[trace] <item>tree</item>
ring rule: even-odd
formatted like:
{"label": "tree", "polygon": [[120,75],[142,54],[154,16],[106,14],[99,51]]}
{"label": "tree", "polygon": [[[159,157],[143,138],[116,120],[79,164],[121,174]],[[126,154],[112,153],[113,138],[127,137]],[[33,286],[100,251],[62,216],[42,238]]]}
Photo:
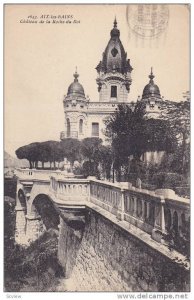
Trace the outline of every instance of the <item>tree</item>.
{"label": "tree", "polygon": [[28,160],[30,165],[30,168],[37,167],[38,161],[39,160],[38,158],[40,154],[39,143],[32,143],[28,145],[26,145],[21,147],[16,150],[16,155],[19,159],[23,159],[24,158]]}
{"label": "tree", "polygon": [[112,147],[113,159],[113,179],[114,177],[114,168],[117,173],[117,178],[120,182],[121,176],[121,169],[127,165],[128,165],[130,155],[134,156],[135,160],[139,160],[141,155],[145,149],[145,134],[144,136],[145,128],[145,118],[144,120],[145,113],[145,109],[142,103],[138,102],[133,111],[129,105],[118,105],[118,109],[106,122],[106,130],[105,135],[110,139]]}
{"label": "tree", "polygon": [[48,142],[43,142],[38,146],[40,146],[39,161],[41,161],[42,165],[43,170],[44,168],[44,163],[49,161],[50,157],[50,150]]}
{"label": "tree", "polygon": [[23,147],[19,147],[15,152],[18,159],[27,159],[29,162],[30,166],[30,168],[32,168],[31,161],[30,162],[27,157],[28,155],[27,150],[27,146],[21,146]]}
{"label": "tree", "polygon": [[156,119],[151,118],[146,120],[146,126],[145,130],[146,138],[146,143],[145,147],[147,151],[165,151],[168,153],[173,153],[176,148],[177,144],[176,137],[173,130],[171,128],[170,124],[168,120]]}
{"label": "tree", "polygon": [[86,170],[89,172],[89,175],[97,175],[98,173],[98,167],[100,160],[100,147],[102,147],[102,140],[98,138],[94,137],[90,137],[92,138],[84,138],[81,144],[81,154],[83,158],[89,162],[86,164],[85,165]]}
{"label": "tree", "polygon": [[163,120],[153,119],[148,119],[146,115],[144,103],[138,101],[136,105],[133,110],[129,105],[119,105],[117,111],[106,122],[106,134],[111,141],[113,156],[113,165],[117,172],[117,177],[120,182],[121,176],[121,171],[124,170],[126,176],[129,171],[128,167],[129,165],[129,157],[132,156],[133,158],[133,164],[136,164],[136,168],[132,167],[135,169],[139,169],[140,159],[143,153],[147,151],[159,151],[163,150],[168,151],[172,151],[174,144],[174,140],[173,135],[170,131],[167,122]]}
{"label": "tree", "polygon": [[38,165],[39,160],[42,164],[42,168],[44,168],[44,163],[46,162],[50,162],[50,166],[53,162],[54,163],[54,167],[56,167],[55,163],[63,160],[63,149],[59,141],[46,141],[44,142],[38,143],[38,142],[27,145],[21,147],[16,150],[16,154],[19,159],[23,159],[24,158],[28,160],[30,165],[30,168],[36,168],[39,166]]}
{"label": "tree", "polygon": [[50,162],[50,168],[53,162],[54,164],[54,168],[56,168],[56,162],[58,162],[63,161],[63,157],[64,158],[62,149],[61,145],[59,141],[55,141],[51,140],[52,141],[47,141],[40,143],[39,148],[39,161],[43,162],[42,163],[42,167],[44,168],[44,162]]}
{"label": "tree", "polygon": [[71,168],[73,168],[73,165],[76,160],[80,161],[80,154],[81,142],[79,140],[71,138],[66,138],[60,142],[61,146],[61,154],[62,156],[67,158],[69,161],[71,165]]}
{"label": "tree", "polygon": [[113,160],[113,155],[111,147],[109,146],[100,145],[99,150],[100,164],[101,164],[104,175],[105,178],[109,180],[111,177],[111,171]]}
{"label": "tree", "polygon": [[186,101],[178,102],[171,103],[170,105],[166,106],[164,106],[162,112],[162,117],[160,117],[164,120],[168,120],[171,129],[176,137],[178,145],[179,150],[178,151],[182,153],[180,157],[179,158],[179,162],[181,165],[181,172],[183,173],[187,172],[189,163],[188,158],[189,160],[190,140],[190,98],[188,97]]}

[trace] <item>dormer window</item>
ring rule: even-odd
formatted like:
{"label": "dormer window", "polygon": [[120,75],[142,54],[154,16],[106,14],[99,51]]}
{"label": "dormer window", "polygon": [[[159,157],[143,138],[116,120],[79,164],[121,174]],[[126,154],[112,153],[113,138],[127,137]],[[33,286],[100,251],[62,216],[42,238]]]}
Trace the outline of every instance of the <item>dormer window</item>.
{"label": "dormer window", "polygon": [[113,85],[115,86],[111,86],[111,98],[117,98],[117,86]]}
{"label": "dormer window", "polygon": [[114,57],[118,54],[118,50],[114,47],[111,51],[112,56]]}

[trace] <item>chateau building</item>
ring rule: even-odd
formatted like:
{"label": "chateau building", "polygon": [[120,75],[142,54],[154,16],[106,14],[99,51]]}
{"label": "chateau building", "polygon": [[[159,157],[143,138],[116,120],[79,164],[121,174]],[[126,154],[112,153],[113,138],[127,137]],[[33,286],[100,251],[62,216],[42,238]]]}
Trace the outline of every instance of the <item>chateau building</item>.
{"label": "chateau building", "polygon": [[[128,58],[120,39],[120,32],[117,26],[117,21],[115,19],[113,28],[110,33],[110,39],[102,55],[102,59],[96,67],[97,73],[97,79],[96,79],[99,95],[99,102],[92,102],[85,94],[83,86],[79,83],[78,79],[79,75],[76,70],[73,81],[68,88],[67,94],[64,98],[63,102],[64,106],[65,122],[65,130],[61,134],[61,140],[68,137],[82,139],[88,137],[98,137],[104,140],[105,119],[115,112],[118,104],[126,104],[133,105],[136,103],[128,101],[128,95],[130,91],[130,86],[132,82],[131,73],[133,69]],[[144,87],[142,97],[137,99],[146,103],[146,112],[152,117],[157,117],[160,113],[161,105],[163,101],[159,88],[154,82],[154,75],[151,67],[151,72],[149,76],[149,83]]]}

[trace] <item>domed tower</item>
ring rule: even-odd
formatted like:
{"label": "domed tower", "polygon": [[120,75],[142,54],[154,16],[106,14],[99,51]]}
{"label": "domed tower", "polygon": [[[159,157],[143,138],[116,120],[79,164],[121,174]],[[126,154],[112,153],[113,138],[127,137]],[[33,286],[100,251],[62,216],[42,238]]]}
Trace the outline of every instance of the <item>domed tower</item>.
{"label": "domed tower", "polygon": [[151,72],[149,76],[148,76],[150,79],[149,83],[144,87],[141,101],[143,101],[146,105],[146,112],[147,112],[149,116],[154,117],[154,116],[157,117],[160,112],[162,102],[162,98],[161,96],[159,87],[155,84],[153,78],[154,80],[153,68],[151,68]]}
{"label": "domed tower", "polygon": [[97,81],[99,94],[99,102],[110,102],[114,101],[119,102],[127,102],[128,93],[129,93],[132,80],[131,79],[131,74],[132,68],[130,64],[130,60],[127,59],[127,55],[122,44],[120,40],[120,32],[117,27],[117,22],[115,17],[114,26],[110,33],[111,37],[105,50],[102,56],[102,61],[100,61],[96,68],[98,75]]}
{"label": "domed tower", "polygon": [[89,100],[90,99],[86,99],[84,90],[83,86],[79,83],[78,79],[79,75],[77,72],[77,68],[76,67],[76,72],[73,74],[74,78],[74,80],[70,85],[68,88],[67,94],[64,98],[63,102],[64,106],[65,120],[65,131],[61,132],[61,139],[68,138],[77,138],[81,139],[84,138],[84,129],[86,126],[86,112]]}

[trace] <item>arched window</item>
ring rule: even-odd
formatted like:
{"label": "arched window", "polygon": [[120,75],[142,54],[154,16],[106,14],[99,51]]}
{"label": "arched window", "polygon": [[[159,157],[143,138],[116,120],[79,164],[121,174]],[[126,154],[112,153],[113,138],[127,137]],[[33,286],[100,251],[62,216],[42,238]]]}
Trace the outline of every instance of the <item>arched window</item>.
{"label": "arched window", "polygon": [[117,98],[117,86],[111,86],[111,98]]}
{"label": "arched window", "polygon": [[71,120],[67,119],[67,137],[70,137],[71,133],[71,128],[70,121]]}
{"label": "arched window", "polygon": [[80,119],[79,124],[79,134],[82,134],[83,132],[83,119]]}
{"label": "arched window", "polygon": [[99,123],[92,123],[92,136],[94,137],[98,137],[99,135]]}

